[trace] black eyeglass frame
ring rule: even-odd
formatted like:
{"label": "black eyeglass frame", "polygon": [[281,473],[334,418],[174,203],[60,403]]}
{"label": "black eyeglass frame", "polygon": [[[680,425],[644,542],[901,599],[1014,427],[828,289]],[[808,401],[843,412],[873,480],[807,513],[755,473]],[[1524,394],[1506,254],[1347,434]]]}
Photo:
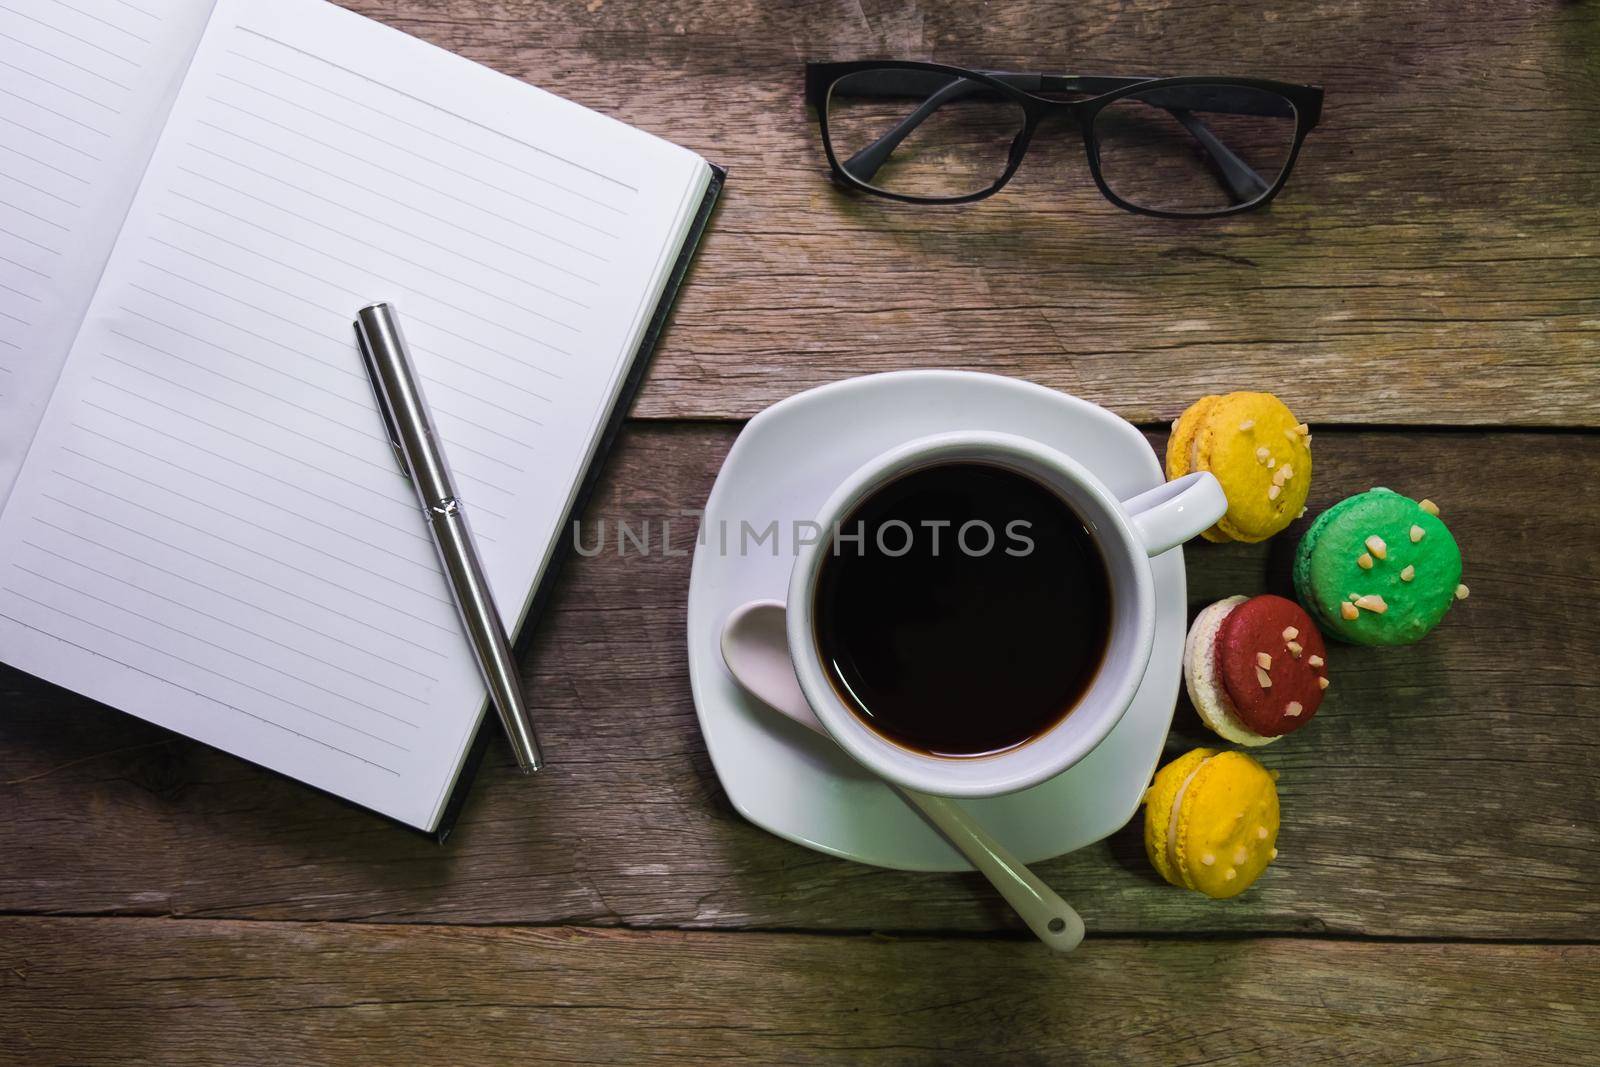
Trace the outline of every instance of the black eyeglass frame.
{"label": "black eyeglass frame", "polygon": [[[924,204],[962,204],[982,200],[1001,190],[1015,175],[1042,120],[1066,112],[1078,122],[1093,180],[1104,197],[1123,210],[1150,217],[1180,219],[1219,217],[1257,209],[1271,202],[1281,190],[1293,168],[1304,139],[1320,120],[1324,93],[1321,87],[1245,77],[1208,76],[1142,77],[1055,75],[973,70],[944,64],[898,60],[862,60],[806,63],[805,100],[817,113],[823,145],[835,181],[848,187],[896,201]],[[1289,101],[1295,113],[1296,128],[1289,156],[1270,187],[1253,200],[1210,211],[1178,212],[1145,207],[1125,201],[1109,187],[1101,171],[1095,119],[1103,109],[1121,99],[1151,90],[1198,85],[1236,86],[1276,93]],[[1012,144],[1006,170],[989,188],[948,198],[902,194],[883,189],[852,176],[836,157],[828,128],[828,99],[835,82],[853,73],[887,69],[924,71],[982,83],[1023,108],[1024,126]],[[1027,90],[1042,92],[1099,92],[1085,100],[1055,100]]]}

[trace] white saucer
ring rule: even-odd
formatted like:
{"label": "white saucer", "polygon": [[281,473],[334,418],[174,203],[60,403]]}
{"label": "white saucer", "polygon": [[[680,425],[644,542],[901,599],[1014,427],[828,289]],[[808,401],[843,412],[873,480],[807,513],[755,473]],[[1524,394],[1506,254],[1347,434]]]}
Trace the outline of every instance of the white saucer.
{"label": "white saucer", "polygon": [[[836,484],[873,456],[916,437],[962,429],[999,430],[1036,439],[1086,464],[1118,497],[1127,498],[1161,483],[1164,472],[1138,430],[1100,407],[1031,383],[993,375],[945,371],[910,371],[860,377],[817,388],[786,399],[755,416],[733,445],[706,503],[701,540],[694,555],[688,605],[689,664],[694,700],[713,764],[733,804],[748,820],[775,834],[826,853],[883,867],[936,871],[970,870],[970,865],[901,799],[827,740],[783,718],[743,692],[722,662],[718,641],[723,620],[734,607],[752,598],[784,598],[793,561],[793,521],[812,519]],[[1158,625],[1149,672],[1123,720],[1086,759],[1048,782],[1010,796],[962,802],[980,822],[1026,863],[1080,849],[1115,832],[1133,815],[1164,745],[1178,690],[1186,616],[1185,574],[1181,548],[1153,560]],[[780,536],[740,552],[741,519],[758,532],[777,519]]]}

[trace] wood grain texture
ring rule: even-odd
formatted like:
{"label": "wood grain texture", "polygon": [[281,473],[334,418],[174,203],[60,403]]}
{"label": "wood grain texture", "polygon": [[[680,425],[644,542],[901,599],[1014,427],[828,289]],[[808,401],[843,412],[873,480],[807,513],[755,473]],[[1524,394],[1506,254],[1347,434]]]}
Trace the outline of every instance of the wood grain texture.
{"label": "wood grain texture", "polygon": [[[1581,433],[1427,432],[1414,426],[1596,427],[1600,421],[1600,14],[1594,0],[1295,0],[1266,6],[1114,0],[998,4],[964,0],[340,0],[349,7],[699,151],[732,177],[635,412],[642,420],[740,419],[805,386],[877,370],[938,366],[1011,372],[1092,398],[1139,422],[1166,422],[1200,392],[1268,387],[1319,427],[1314,510],[1375,483],[1435,498],[1464,547],[1473,597],[1419,647],[1333,651],[1331,699],[1312,727],[1262,754],[1283,775],[1282,859],[1241,900],[1213,903],[1164,885],[1146,867],[1136,823],[1099,845],[1038,867],[1087,917],[1093,939],[1067,960],[1042,952],[979,878],[883,872],[810,853],[744,822],[720,788],[693,715],[683,648],[687,557],[575,558],[523,665],[553,764],[533,781],[517,778],[499,744],[446,847],[281,778],[0,666],[0,914],[0,1033],[0,1063],[569,1062],[1588,1062],[1600,1024],[1600,894],[1600,667],[1598,438]],[[801,60],[869,55],[1088,73],[1247,73],[1326,85],[1328,106],[1284,195],[1270,211],[1218,223],[1160,222],[1121,214],[1093,190],[1073,131],[1038,147],[1011,189],[976,207],[928,210],[851,197],[831,189],[801,91]],[[660,520],[701,505],[737,427],[658,420],[630,425],[587,520]],[[1270,546],[1195,546],[1190,555],[1191,608],[1236,591],[1283,590],[1296,528]],[[1180,702],[1171,753],[1211,739]]]}
{"label": "wood grain texture", "polygon": [[[523,666],[552,765],[533,780],[517,779],[497,742],[453,839],[443,848],[333,799],[9,671],[0,682],[0,911],[479,923],[544,923],[849,931],[1014,931],[1019,924],[977,876],[901,874],[836,861],[772,837],[737,816],[717,782],[695,720],[686,673],[683,630],[688,558],[608,554],[574,561]],[[1311,511],[1377,483],[1437,499],[1463,547],[1472,594],[1424,644],[1398,650],[1332,648],[1330,701],[1310,728],[1264,750],[1262,760],[1282,771],[1282,856],[1255,890],[1219,905],[1163,885],[1148,869],[1135,825],[1106,842],[1039,868],[1100,933],[1247,931],[1515,939],[1591,939],[1600,916],[1600,776],[1592,752],[1600,732],[1599,561],[1593,553],[1600,500],[1580,488],[1600,483],[1600,451],[1593,436],[1570,434],[1318,431]],[[612,461],[587,521],[658,521],[702,503],[735,430],[720,426],[632,424]],[[1282,590],[1299,525],[1270,545],[1195,546],[1189,550],[1191,607],[1240,591]],[[1169,745],[1174,754],[1210,738],[1184,705]]]}
{"label": "wood grain texture", "polygon": [[[934,366],[1021,373],[1105,404],[1136,421],[1169,420],[1196,393],[1247,385],[1274,390],[1314,423],[1600,425],[1600,17],[1592,0],[1397,0],[1188,5],[1149,0],[1008,4],[906,0],[667,0],[438,0],[344,0],[355,9],[682,144],[731,169],[731,181],[636,412],[645,417],[744,417],[803,386],[872,371]],[[873,55],[1028,69],[1109,73],[1246,73],[1325,85],[1328,105],[1282,198],[1267,211],[1218,222],[1171,222],[1132,217],[1107,204],[1092,187],[1075,130],[1041,144],[1001,196],[963,208],[919,208],[840,194],[827,183],[816,126],[801,102],[801,60]]]}
{"label": "wood grain texture", "polygon": [[441,928],[196,921],[7,919],[0,929],[0,1056],[13,1062],[99,1064],[662,1062],[851,1063],[1001,1062],[1577,1063],[1590,1056],[1600,1014],[1591,992],[1600,977],[1600,948],[1593,946],[1380,945],[1290,940],[1195,942],[1092,941],[1068,959],[1026,942],[939,941],[563,929]]}

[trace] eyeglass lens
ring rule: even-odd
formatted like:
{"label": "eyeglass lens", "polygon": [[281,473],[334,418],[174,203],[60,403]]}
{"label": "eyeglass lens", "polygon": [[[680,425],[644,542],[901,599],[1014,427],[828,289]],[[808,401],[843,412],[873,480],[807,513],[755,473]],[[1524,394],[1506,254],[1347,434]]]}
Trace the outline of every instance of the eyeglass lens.
{"label": "eyeglass lens", "polygon": [[885,68],[844,75],[832,84],[827,101],[827,128],[831,147],[842,168],[854,179],[883,191],[906,196],[933,198],[959,197],[987,191],[1006,174],[1012,144],[1027,122],[1024,107],[982,82],[942,72]]}
{"label": "eyeglass lens", "polygon": [[1297,126],[1294,104],[1276,92],[1246,86],[1200,84],[1157,88],[1116,99],[1096,114],[1093,131],[1102,179],[1115,195],[1135,207],[1178,213],[1209,213],[1255,202],[1270,192],[1290,160]]}

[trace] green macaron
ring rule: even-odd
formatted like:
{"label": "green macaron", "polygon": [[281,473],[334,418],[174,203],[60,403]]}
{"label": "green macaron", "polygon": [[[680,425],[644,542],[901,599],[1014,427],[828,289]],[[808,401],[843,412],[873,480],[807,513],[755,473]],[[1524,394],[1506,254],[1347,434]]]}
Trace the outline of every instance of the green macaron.
{"label": "green macaron", "polygon": [[1462,562],[1458,544],[1433,507],[1382,487],[1349,497],[1327,509],[1312,523],[1299,544],[1292,575],[1299,599],[1328,634],[1350,643],[1365,645],[1404,645],[1420,640],[1441,621],[1455,600],[1467,594],[1461,582]]}

